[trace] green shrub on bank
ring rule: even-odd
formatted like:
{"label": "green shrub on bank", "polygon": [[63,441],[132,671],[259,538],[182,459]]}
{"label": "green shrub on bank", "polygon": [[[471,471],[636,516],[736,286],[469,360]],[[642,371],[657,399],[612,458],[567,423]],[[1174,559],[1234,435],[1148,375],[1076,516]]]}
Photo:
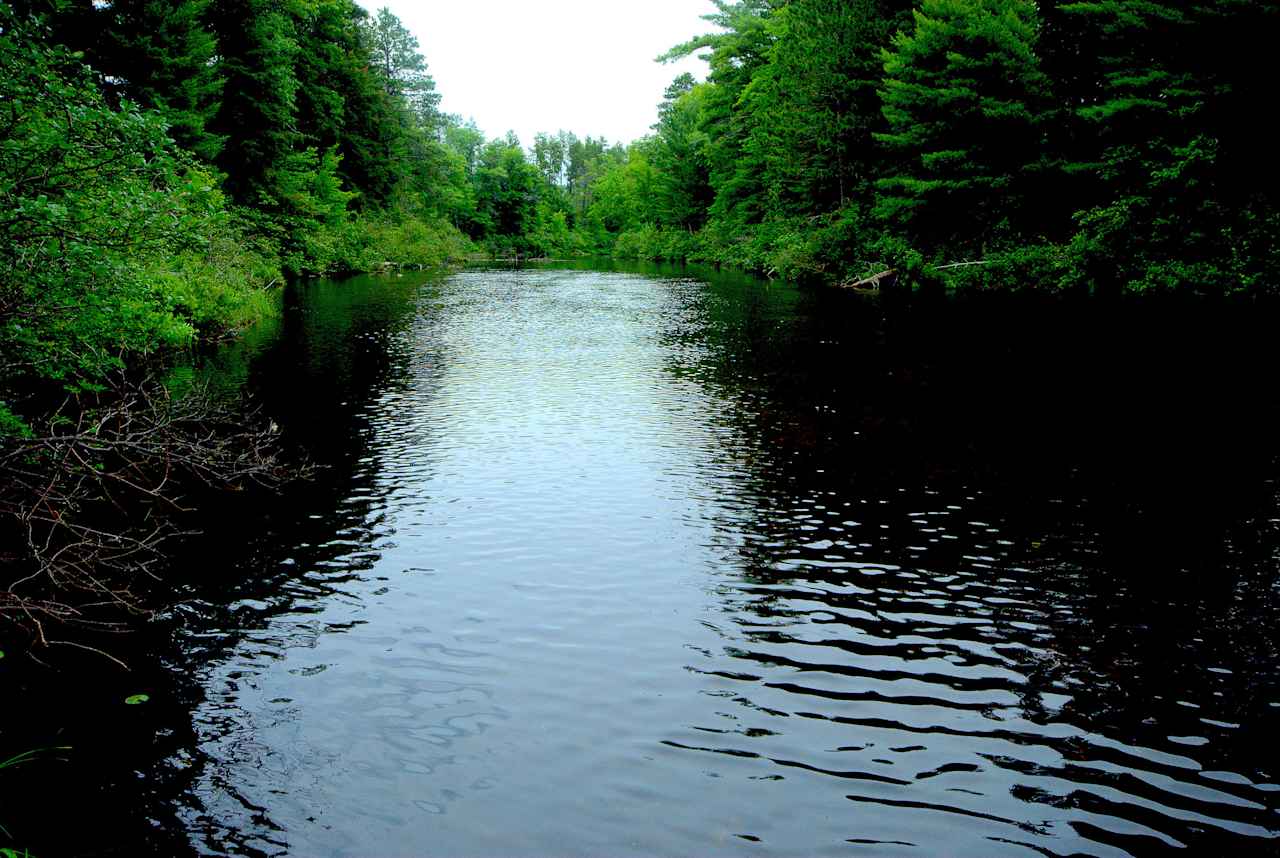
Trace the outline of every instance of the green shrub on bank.
{"label": "green shrub on bank", "polygon": [[471,242],[450,223],[441,219],[408,215],[396,216],[389,213],[350,214],[339,223],[318,227],[302,244],[307,250],[292,261],[291,273],[306,276],[338,275],[377,270],[387,267],[434,268],[463,261],[471,248]]}
{"label": "green shrub on bank", "polygon": [[347,271],[363,271],[372,270],[389,263],[396,266],[434,268],[463,261],[471,249],[471,242],[452,224],[442,219],[426,219],[407,216],[402,218],[384,219],[370,217],[354,219],[348,226],[353,252],[344,262]]}
{"label": "green shrub on bank", "polygon": [[685,261],[701,256],[702,244],[699,235],[682,229],[648,225],[621,232],[615,240],[612,253],[619,258],[642,259],[657,261]]}
{"label": "green shrub on bank", "polygon": [[222,193],[219,177],[173,143],[162,115],[124,102],[115,107],[103,97],[98,80],[79,55],[47,43],[37,24],[20,20],[0,4],[0,88],[10,105],[10,119],[0,136],[0,272],[0,437],[24,432],[23,413],[60,390],[75,392],[102,390],[108,378],[146,356],[238,331],[276,312],[275,288],[287,274],[318,274],[368,270],[386,264],[432,267],[464,258],[470,243],[454,226],[436,217],[353,215],[338,175],[341,160],[333,150],[296,152],[274,178],[280,193],[256,209],[232,207]]}
{"label": "green shrub on bank", "polygon": [[92,391],[132,359],[246,324],[269,311],[261,289],[279,276],[272,249],[249,241],[225,202],[216,178],[173,145],[161,116],[124,103],[118,108],[108,105],[79,57],[30,37],[17,22],[7,18],[0,32],[0,89],[11,103],[11,119],[0,138],[0,223],[0,402],[0,431],[14,429],[24,396],[45,387]]}

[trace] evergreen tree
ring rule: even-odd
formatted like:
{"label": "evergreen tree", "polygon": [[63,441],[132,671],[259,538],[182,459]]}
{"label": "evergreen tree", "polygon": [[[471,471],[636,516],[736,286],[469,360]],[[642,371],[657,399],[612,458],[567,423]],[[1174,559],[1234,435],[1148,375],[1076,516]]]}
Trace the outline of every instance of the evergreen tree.
{"label": "evergreen tree", "polygon": [[1190,285],[1222,291],[1249,287],[1274,278],[1279,268],[1267,249],[1276,235],[1276,167],[1256,133],[1256,108],[1269,96],[1261,91],[1270,73],[1264,58],[1280,33],[1280,10],[1273,4],[1229,0],[1180,4],[1124,0],[1062,4],[1059,13],[1097,48],[1098,86],[1077,98],[1076,114],[1093,132],[1077,150],[1076,172],[1092,168],[1100,178],[1094,204],[1080,215],[1081,228],[1074,245],[1079,273],[1088,280],[1139,289]]}
{"label": "evergreen tree", "polygon": [[705,151],[706,137],[701,128],[707,86],[695,84],[691,75],[683,74],[675,79],[664,93],[664,100],[659,107],[659,121],[653,126],[655,133],[648,158],[658,173],[655,183],[657,220],[659,224],[692,230],[702,225],[713,197]]}
{"label": "evergreen tree", "polygon": [[1035,52],[1038,19],[1032,0],[923,0],[912,31],[899,33],[885,54],[885,79],[881,94],[890,131],[877,136],[897,159],[896,173],[879,179],[878,214],[917,243],[949,252],[980,252],[989,244],[1014,232],[1029,192],[1029,179],[1040,158],[1040,120],[1049,89]]}
{"label": "evergreen tree", "polygon": [[764,172],[768,214],[806,214],[829,211],[863,196],[882,155],[871,133],[883,125],[877,89],[883,73],[882,49],[888,46],[891,35],[906,23],[911,4],[908,0],[796,0],[772,14],[767,26],[774,39],[766,63],[753,77],[741,101],[750,129],[743,147]]}
{"label": "evergreen tree", "polygon": [[97,68],[106,75],[110,87],[140,105],[157,110],[169,125],[169,133],[179,145],[208,162],[217,158],[224,139],[208,130],[218,108],[222,85],[220,71],[215,63],[217,43],[204,22],[211,0],[113,0],[101,7],[102,38]]}
{"label": "evergreen tree", "polygon": [[665,61],[686,57],[706,48],[709,67],[708,82],[713,85],[704,94],[701,125],[706,137],[705,153],[710,182],[716,196],[709,210],[710,216],[742,223],[758,222],[763,214],[765,193],[763,164],[744,146],[751,126],[742,108],[742,97],[754,76],[767,63],[769,48],[774,38],[766,24],[775,7],[783,4],[768,0],[713,0],[717,11],[703,17],[720,30],[677,45],[658,59]]}
{"label": "evergreen tree", "polygon": [[351,0],[320,0],[303,8],[296,24],[300,47],[295,68],[298,77],[297,122],[304,144],[326,150],[334,147],[341,156],[340,174],[349,188],[359,193],[361,206],[384,206],[392,199],[398,184],[402,181],[407,153],[406,135],[396,102],[387,94],[373,69],[363,29],[368,15]]}
{"label": "evergreen tree", "polygon": [[373,64],[389,96],[403,100],[420,126],[434,131],[439,127],[441,119],[439,112],[440,95],[436,92],[434,79],[428,74],[426,61],[420,52],[418,41],[388,8],[384,7],[376,12],[364,26],[365,36]]}
{"label": "evergreen tree", "polygon": [[277,180],[300,142],[296,125],[296,106],[299,83],[294,66],[299,50],[291,10],[269,0],[215,0],[211,15],[218,40],[221,69],[225,79],[222,101],[212,127],[227,138],[217,163],[227,176],[227,189],[238,202],[273,209],[282,205],[282,188]]}

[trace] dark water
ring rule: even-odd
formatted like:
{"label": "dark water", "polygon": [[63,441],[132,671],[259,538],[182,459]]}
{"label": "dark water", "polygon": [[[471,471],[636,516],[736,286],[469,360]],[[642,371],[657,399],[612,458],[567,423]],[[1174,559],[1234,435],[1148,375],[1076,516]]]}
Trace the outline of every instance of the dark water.
{"label": "dark water", "polygon": [[[291,291],[284,321],[215,357],[215,381],[256,395],[291,443],[325,469],[281,500],[234,503],[176,565],[184,596],[144,646],[163,654],[163,669],[76,678],[80,713],[17,717],[5,741],[73,744],[65,759],[0,782],[0,822],[45,854],[406,855],[1096,855],[1280,853],[1277,433],[1273,309],[1206,304],[991,297],[892,301],[723,276],[664,271],[521,270],[317,283]],[[131,690],[153,694],[145,707],[118,703]]]}

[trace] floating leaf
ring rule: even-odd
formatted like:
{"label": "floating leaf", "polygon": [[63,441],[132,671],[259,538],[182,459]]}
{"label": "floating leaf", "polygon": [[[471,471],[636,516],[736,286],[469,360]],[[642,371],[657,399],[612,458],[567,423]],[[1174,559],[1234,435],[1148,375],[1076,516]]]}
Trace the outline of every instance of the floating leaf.
{"label": "floating leaf", "polygon": [[135,705],[147,702],[149,701],[149,695],[142,693],[141,694],[137,694],[126,697],[124,702],[129,705]]}

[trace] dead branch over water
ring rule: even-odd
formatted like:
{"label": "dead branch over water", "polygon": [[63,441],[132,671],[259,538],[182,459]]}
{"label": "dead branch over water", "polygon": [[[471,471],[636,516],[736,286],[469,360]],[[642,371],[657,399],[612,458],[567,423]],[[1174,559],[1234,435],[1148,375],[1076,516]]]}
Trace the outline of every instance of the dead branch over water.
{"label": "dead branch over water", "polygon": [[25,630],[35,650],[52,646],[91,647],[63,637],[80,634],[69,629],[108,631],[125,629],[128,618],[148,614],[147,591],[154,589],[171,540],[191,532],[186,521],[197,495],[211,491],[239,491],[252,486],[276,487],[292,472],[277,458],[277,427],[257,414],[237,412],[199,390],[176,396],[158,383],[121,384],[90,403],[72,396],[36,427],[32,437],[0,441],[0,570],[0,622]]}

